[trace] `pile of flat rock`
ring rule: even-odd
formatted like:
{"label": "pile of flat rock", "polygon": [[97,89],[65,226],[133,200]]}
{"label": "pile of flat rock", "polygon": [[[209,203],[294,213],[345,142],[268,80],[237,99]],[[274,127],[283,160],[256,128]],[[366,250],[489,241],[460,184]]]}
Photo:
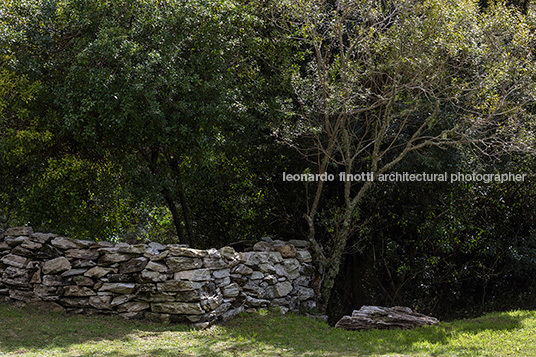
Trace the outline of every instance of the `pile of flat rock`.
{"label": "pile of flat rock", "polygon": [[438,324],[439,320],[433,317],[428,316],[414,311],[408,307],[398,306],[392,307],[370,306],[363,306],[358,310],[354,310],[351,316],[345,316],[339,320],[335,326],[337,328],[342,328],[348,330],[388,329],[410,329],[425,326]]}
{"label": "pile of flat rock", "polygon": [[118,314],[128,318],[146,319],[165,322],[189,322],[202,327],[219,319],[228,319],[246,310],[278,306],[283,312],[313,309],[316,305],[311,283],[313,271],[306,241],[274,241],[267,237],[253,246],[253,252],[236,252],[231,246],[219,249],[199,250],[176,244],[163,245],[158,243],[135,244],[100,242],[71,239],[47,233],[34,233],[31,227],[15,227],[7,230],[0,237],[0,300],[45,305],[49,308],[87,314]]}

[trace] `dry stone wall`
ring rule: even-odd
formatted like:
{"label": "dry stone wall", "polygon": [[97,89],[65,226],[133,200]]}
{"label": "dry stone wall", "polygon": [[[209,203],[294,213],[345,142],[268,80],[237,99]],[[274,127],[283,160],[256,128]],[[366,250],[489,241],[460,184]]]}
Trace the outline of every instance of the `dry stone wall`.
{"label": "dry stone wall", "polygon": [[0,237],[0,300],[37,304],[70,312],[94,314],[118,314],[128,318],[136,318],[167,322],[187,322],[203,326],[220,319],[228,319],[248,309],[279,306],[283,312],[303,309],[308,310],[315,307],[314,294],[311,284],[312,276],[311,256],[305,248],[307,242],[294,240],[294,244],[266,239],[255,244],[253,252],[236,252],[231,246],[219,249],[199,250],[182,245],[164,245],[156,243],[135,244],[100,242],[75,240],[47,233],[34,233],[31,227],[15,227],[7,230]]}

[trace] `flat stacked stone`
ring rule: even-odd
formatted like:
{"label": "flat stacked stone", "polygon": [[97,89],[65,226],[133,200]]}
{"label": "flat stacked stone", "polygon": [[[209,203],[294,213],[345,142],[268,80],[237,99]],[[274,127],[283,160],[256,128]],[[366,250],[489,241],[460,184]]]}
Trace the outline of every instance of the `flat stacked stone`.
{"label": "flat stacked stone", "polygon": [[284,242],[265,237],[253,245],[251,251],[239,253],[229,246],[218,249],[200,250],[177,244],[163,245],[158,243],[136,244],[83,241],[46,233],[34,232],[31,227],[12,227],[0,235],[0,300],[37,304],[48,304],[50,308],[82,313],[118,314],[127,318],[145,318],[152,321],[169,322],[190,322],[202,327],[219,319],[229,319],[244,311],[278,305],[283,312],[296,311],[301,307],[315,307],[314,292],[311,288],[312,275],[311,256],[304,241]]}

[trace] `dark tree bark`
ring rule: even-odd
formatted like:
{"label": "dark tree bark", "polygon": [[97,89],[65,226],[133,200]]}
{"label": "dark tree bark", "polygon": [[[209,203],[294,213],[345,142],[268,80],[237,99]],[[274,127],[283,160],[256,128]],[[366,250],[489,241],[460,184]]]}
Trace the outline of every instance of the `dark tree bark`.
{"label": "dark tree bark", "polygon": [[191,216],[187,199],[184,188],[181,181],[179,184],[179,198],[182,210],[188,236],[190,244],[190,247],[194,248],[196,243],[192,225]]}
{"label": "dark tree bark", "polygon": [[162,188],[162,193],[170,211],[172,215],[174,224],[176,228],[180,243],[183,244],[187,244],[187,242],[182,229],[182,223],[180,218],[180,214],[174,201],[170,191],[167,187]]}

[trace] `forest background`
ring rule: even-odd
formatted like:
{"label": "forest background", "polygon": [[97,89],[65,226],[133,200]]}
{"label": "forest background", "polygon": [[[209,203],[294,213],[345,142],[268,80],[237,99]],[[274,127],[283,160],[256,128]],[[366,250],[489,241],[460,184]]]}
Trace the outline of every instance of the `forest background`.
{"label": "forest background", "polygon": [[[536,8],[528,1],[495,2],[456,0],[303,0],[299,1],[175,0],[5,0],[0,7],[0,227],[24,225],[77,238],[129,242],[143,240],[186,244],[198,248],[220,247],[236,241],[257,240],[267,235],[275,239],[307,239],[314,255],[319,309],[334,319],[364,304],[409,306],[440,317],[466,315],[494,309],[534,308],[536,261],[536,205],[534,143],[536,84]],[[341,174],[370,172],[512,174],[527,175],[524,181],[492,182],[354,182],[334,181],[284,182],[283,174]]]}

